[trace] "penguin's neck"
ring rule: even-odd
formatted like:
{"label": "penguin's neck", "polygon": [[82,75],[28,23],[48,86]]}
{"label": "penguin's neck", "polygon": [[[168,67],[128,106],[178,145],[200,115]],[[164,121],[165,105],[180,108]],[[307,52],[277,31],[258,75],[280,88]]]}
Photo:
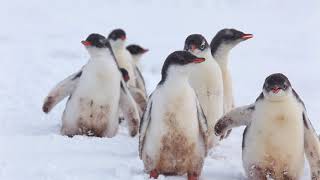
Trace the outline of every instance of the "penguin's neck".
{"label": "penguin's neck", "polygon": [[116,41],[110,41],[110,43],[112,47],[113,50],[115,51],[127,49],[125,47],[125,42],[123,42],[118,40]]}
{"label": "penguin's neck", "polygon": [[116,63],[113,56],[112,55],[110,50],[108,49],[103,49],[103,50],[91,52],[90,55],[90,59],[89,63],[94,65],[97,66],[101,66],[101,68],[106,67],[113,67],[111,68],[117,67]]}
{"label": "penguin's neck", "polygon": [[93,50],[90,52],[90,56],[91,60],[98,61],[102,61],[106,59],[106,58],[110,58],[111,56],[110,50],[108,49],[100,49],[102,50],[98,49],[100,50]]}
{"label": "penguin's neck", "polygon": [[136,54],[138,55],[132,55],[132,58],[135,65],[139,66],[139,62],[142,55],[140,54]]}
{"label": "penguin's neck", "polygon": [[233,93],[232,80],[228,65],[229,57],[229,53],[231,49],[227,48],[223,48],[219,47],[213,56],[216,61],[219,65],[221,70],[223,82],[223,86],[224,102],[224,111],[228,111],[231,110],[231,109],[234,104]]}
{"label": "penguin's neck", "polygon": [[[119,65],[119,66],[127,69],[127,71],[131,71],[132,62],[130,61],[132,60],[130,56],[131,56],[129,52],[123,47],[115,47],[114,49],[113,47],[114,54]],[[133,72],[129,72],[129,74],[131,73]]]}
{"label": "penguin's neck", "polygon": [[183,70],[178,67],[179,68],[170,67],[167,72],[167,77],[165,79],[164,85],[171,88],[174,87],[181,88],[179,87],[184,87],[189,85],[188,78],[189,75],[187,71]]}
{"label": "penguin's neck", "polygon": [[219,47],[215,53],[216,54],[213,54],[214,59],[216,60],[220,67],[222,71],[228,71],[229,55],[229,53],[231,49],[229,48],[223,47]]}
{"label": "penguin's neck", "polygon": [[265,91],[267,90],[263,90],[264,97],[271,103],[286,103],[286,101],[296,100],[297,99],[293,96],[292,92],[291,88],[290,90],[287,90],[291,92],[286,92],[282,91],[278,94],[280,95],[271,95]]}
{"label": "penguin's neck", "polygon": [[203,51],[202,52],[198,54],[193,54],[198,57],[202,57],[206,59],[206,61],[202,64],[206,64],[204,63],[209,62],[208,59],[212,59],[212,57],[211,52],[209,47],[207,50]]}
{"label": "penguin's neck", "polygon": [[114,46],[113,49],[115,56],[119,56],[124,54],[125,48],[120,46]]}

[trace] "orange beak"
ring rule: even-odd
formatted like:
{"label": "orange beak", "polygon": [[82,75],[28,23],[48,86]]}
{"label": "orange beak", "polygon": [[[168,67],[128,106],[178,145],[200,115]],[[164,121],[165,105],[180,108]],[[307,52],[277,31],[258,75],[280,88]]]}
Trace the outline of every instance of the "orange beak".
{"label": "orange beak", "polygon": [[241,38],[241,39],[246,40],[252,38],[253,38],[253,34],[244,34]]}
{"label": "orange beak", "polygon": [[143,49],[143,53],[145,53],[149,51],[149,49]]}
{"label": "orange beak", "polygon": [[272,92],[276,94],[280,91],[280,88],[276,86],[277,87],[273,87],[272,90]]}
{"label": "orange beak", "polygon": [[205,58],[197,58],[192,61],[195,63],[200,63],[205,61]]}
{"label": "orange beak", "polygon": [[91,42],[87,41],[81,41],[81,43],[85,46],[91,46],[93,44]]}

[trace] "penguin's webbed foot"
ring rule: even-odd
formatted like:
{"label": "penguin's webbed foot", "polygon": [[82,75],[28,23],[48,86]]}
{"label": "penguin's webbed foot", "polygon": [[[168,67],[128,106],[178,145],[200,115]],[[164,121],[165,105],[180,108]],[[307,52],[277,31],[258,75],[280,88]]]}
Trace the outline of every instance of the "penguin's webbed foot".
{"label": "penguin's webbed foot", "polygon": [[158,171],[155,169],[151,171],[150,174],[150,178],[157,179],[159,175]]}
{"label": "penguin's webbed foot", "polygon": [[188,180],[199,180],[199,176],[197,174],[193,173],[188,173]]}

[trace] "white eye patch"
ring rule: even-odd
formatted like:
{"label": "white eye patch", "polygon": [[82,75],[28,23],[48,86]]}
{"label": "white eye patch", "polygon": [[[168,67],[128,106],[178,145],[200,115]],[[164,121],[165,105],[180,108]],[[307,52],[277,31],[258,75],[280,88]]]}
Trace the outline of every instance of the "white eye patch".
{"label": "white eye patch", "polygon": [[108,40],[106,39],[99,39],[99,42],[103,44],[107,43]]}

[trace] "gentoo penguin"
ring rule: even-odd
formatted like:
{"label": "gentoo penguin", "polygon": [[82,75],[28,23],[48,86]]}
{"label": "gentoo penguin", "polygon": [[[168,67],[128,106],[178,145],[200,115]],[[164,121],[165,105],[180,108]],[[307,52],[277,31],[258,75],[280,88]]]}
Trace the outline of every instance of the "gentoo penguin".
{"label": "gentoo penguin", "polygon": [[214,128],[217,135],[221,135],[229,129],[243,125],[246,126],[243,134],[242,149],[242,156],[244,169],[249,179],[256,180],[272,179],[281,180],[296,180],[300,179],[304,168],[304,156],[305,154],[309,162],[312,180],[320,180],[320,147],[317,135],[309,119],[303,102],[292,87],[287,77],[283,74],[277,73],[267,77],[263,86],[263,91],[253,104],[233,109],[219,120]]}
{"label": "gentoo penguin", "polygon": [[90,34],[86,40],[82,42],[90,54],[90,59],[88,62],[79,72],[75,73],[59,83],[49,94],[46,98],[43,107],[43,111],[47,113],[60,101],[67,96],[70,96],[67,102],[66,108],[63,114],[61,134],[71,136],[84,134],[85,135],[92,135],[100,137],[112,137],[116,134],[118,127],[118,109],[119,105],[125,117],[128,121],[129,132],[131,136],[135,136],[137,132],[139,123],[139,115],[137,107],[126,86],[121,76],[121,74],[116,64],[112,50],[109,43],[104,36],[97,34]]}
{"label": "gentoo penguin", "polygon": [[[145,83],[141,73],[134,63],[132,58],[133,58],[129,51],[127,50],[125,46],[126,34],[123,29],[115,29],[109,34],[108,38],[110,42],[112,48],[117,61],[120,68],[123,68],[127,70],[129,74],[130,79],[128,82],[128,87],[137,88],[141,90],[146,98],[147,94],[145,86]],[[140,105],[141,105],[139,96],[134,96],[134,100]],[[142,110],[146,107],[143,106],[138,107]],[[134,92],[131,93],[134,94]]]}
{"label": "gentoo penguin", "polygon": [[198,102],[197,97],[188,82],[188,75],[193,68],[198,68],[196,64],[203,62],[205,58],[199,58],[186,51],[176,51],[169,55],[165,61],[162,70],[162,78],[158,85],[150,97],[140,125],[139,134],[139,154],[144,163],[145,171],[150,173],[150,177],[157,178],[159,174],[172,175],[177,175],[188,174],[188,180],[197,180],[201,172],[207,151],[207,121]]}
{"label": "gentoo penguin", "polygon": [[[141,68],[139,61],[140,61],[142,55],[148,51],[150,50],[143,48],[142,47],[138,45],[133,44],[126,47],[126,48],[130,53],[132,55],[134,70],[135,75],[136,79],[136,87],[142,90],[147,98],[147,93],[145,85],[145,83],[144,79],[140,70]],[[143,109],[146,107],[140,107]]]}
{"label": "gentoo penguin", "polygon": [[228,112],[229,111],[233,108],[234,108],[234,100],[232,86],[232,80],[230,72],[228,66],[228,58],[230,50],[234,47],[239,43],[248,39],[252,38],[254,36],[251,34],[246,34],[240,31],[233,29],[221,29],[215,36],[212,40],[210,44],[211,49],[211,53],[214,58],[218,63],[220,67],[222,73],[224,92],[224,113]]}
{"label": "gentoo penguin", "polygon": [[[223,85],[221,71],[219,66],[216,61],[212,57],[210,48],[206,40],[202,35],[198,34],[192,34],[186,38],[185,43],[184,50],[190,52],[194,55],[198,57],[202,57],[207,60],[199,65],[196,69],[195,67],[189,77],[189,81],[191,85],[194,89],[199,99],[199,101],[207,118],[210,132],[213,132],[214,126],[216,122],[223,114]],[[216,140],[214,133],[210,134],[210,148],[215,144]]]}
{"label": "gentoo penguin", "polygon": [[136,82],[135,69],[134,69],[132,57],[128,50],[127,50],[125,46],[126,38],[126,33],[121,29],[115,29],[109,34],[108,38],[110,42],[111,46],[117,61],[120,68],[123,68],[127,70],[129,74],[130,79],[128,82],[129,85],[135,87],[136,87]]}
{"label": "gentoo penguin", "polygon": [[133,61],[135,65],[137,65],[140,69],[141,67],[139,65],[140,60],[142,55],[150,50],[144,48],[139,45],[133,44],[130,45],[129,44],[126,48],[130,53],[132,56]]}

